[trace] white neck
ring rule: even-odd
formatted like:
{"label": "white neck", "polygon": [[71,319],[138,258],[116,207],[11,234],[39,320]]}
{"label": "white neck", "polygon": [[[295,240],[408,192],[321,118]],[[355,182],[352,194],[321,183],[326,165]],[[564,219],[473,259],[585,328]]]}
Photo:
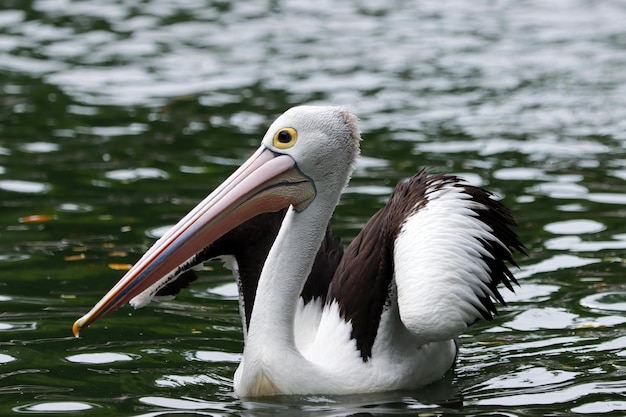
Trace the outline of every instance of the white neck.
{"label": "white neck", "polygon": [[294,319],[299,298],[326,230],[333,208],[315,201],[301,213],[290,208],[285,218],[278,235],[268,255],[259,280],[245,348],[250,350],[271,345],[276,348],[295,350]]}
{"label": "white neck", "polygon": [[235,390],[239,396],[263,395],[289,392],[294,375],[288,374],[295,369],[303,370],[303,374],[313,378],[320,370],[307,361],[297,349],[295,341],[294,321],[299,298],[326,230],[327,225],[339,197],[339,192],[336,197],[326,201],[318,195],[314,201],[301,213],[292,209],[287,213],[275,242],[271,249],[260,277],[241,363],[235,377]]}

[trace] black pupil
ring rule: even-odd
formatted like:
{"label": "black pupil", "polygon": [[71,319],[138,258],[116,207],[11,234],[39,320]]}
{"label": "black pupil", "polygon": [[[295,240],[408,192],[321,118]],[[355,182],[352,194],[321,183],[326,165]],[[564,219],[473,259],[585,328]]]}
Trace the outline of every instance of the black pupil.
{"label": "black pupil", "polygon": [[292,138],[291,133],[290,133],[287,131],[282,131],[278,133],[278,138],[277,138],[280,143],[288,143],[290,142]]}

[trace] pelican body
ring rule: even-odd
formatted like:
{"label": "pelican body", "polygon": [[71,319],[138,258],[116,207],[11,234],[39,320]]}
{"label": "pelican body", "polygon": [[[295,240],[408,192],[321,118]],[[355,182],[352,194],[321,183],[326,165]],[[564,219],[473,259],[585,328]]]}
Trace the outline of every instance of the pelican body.
{"label": "pelican body", "polygon": [[[119,282],[84,316],[74,322],[73,334],[128,302],[137,308],[146,304],[157,294],[178,292],[178,287],[186,285],[190,267],[215,256],[234,255],[238,272],[244,334],[243,357],[234,377],[234,390],[241,398],[281,394],[351,394],[417,388],[441,378],[453,365],[457,352],[455,339],[479,318],[491,319],[496,310],[494,303],[503,301],[497,287],[500,283],[511,289],[516,282],[506,263],[514,265],[511,252],[524,250],[511,226],[515,224],[508,210],[483,189],[468,185],[453,176],[422,172],[397,186],[386,205],[376,213],[345,251],[327,227],[358,156],[360,137],[356,117],[344,108],[303,106],[289,109],[270,126],[259,148],[247,161],[150,248]],[[256,225],[267,229],[253,242],[247,241]]]}

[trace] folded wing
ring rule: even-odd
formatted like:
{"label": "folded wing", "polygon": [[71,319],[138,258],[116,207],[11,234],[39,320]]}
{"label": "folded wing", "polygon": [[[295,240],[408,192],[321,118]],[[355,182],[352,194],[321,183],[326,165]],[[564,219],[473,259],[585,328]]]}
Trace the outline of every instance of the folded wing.
{"label": "folded wing", "polygon": [[506,264],[516,265],[511,255],[515,251],[523,252],[523,247],[512,228],[516,224],[508,210],[487,191],[467,184],[455,176],[439,174],[431,175],[422,171],[409,180],[398,185],[386,206],[373,216],[361,232],[348,247],[329,288],[328,300],[337,302],[345,319],[352,322],[352,335],[364,360],[369,359],[383,310],[392,303],[397,303],[400,318],[405,327],[423,343],[455,338],[480,318],[491,319],[496,312],[495,302],[504,302],[497,286],[502,284],[511,290],[516,280]]}

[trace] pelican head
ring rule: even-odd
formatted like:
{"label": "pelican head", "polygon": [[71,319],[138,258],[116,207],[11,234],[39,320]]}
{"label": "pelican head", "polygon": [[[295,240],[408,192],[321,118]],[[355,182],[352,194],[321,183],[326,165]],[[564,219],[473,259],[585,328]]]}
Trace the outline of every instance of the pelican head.
{"label": "pelican head", "polygon": [[277,211],[289,206],[298,212],[305,211],[313,201],[320,200],[334,206],[347,182],[359,151],[360,134],[356,124],[356,117],[344,108],[331,107],[301,106],[289,109],[272,123],[265,135],[259,148],[245,163],[153,245],[143,256],[101,300],[85,315],[75,322],[72,329],[75,336],[84,328],[128,302],[136,307],[140,307],[150,301],[156,292],[188,267],[196,255],[205,247],[245,221],[261,213]]}

